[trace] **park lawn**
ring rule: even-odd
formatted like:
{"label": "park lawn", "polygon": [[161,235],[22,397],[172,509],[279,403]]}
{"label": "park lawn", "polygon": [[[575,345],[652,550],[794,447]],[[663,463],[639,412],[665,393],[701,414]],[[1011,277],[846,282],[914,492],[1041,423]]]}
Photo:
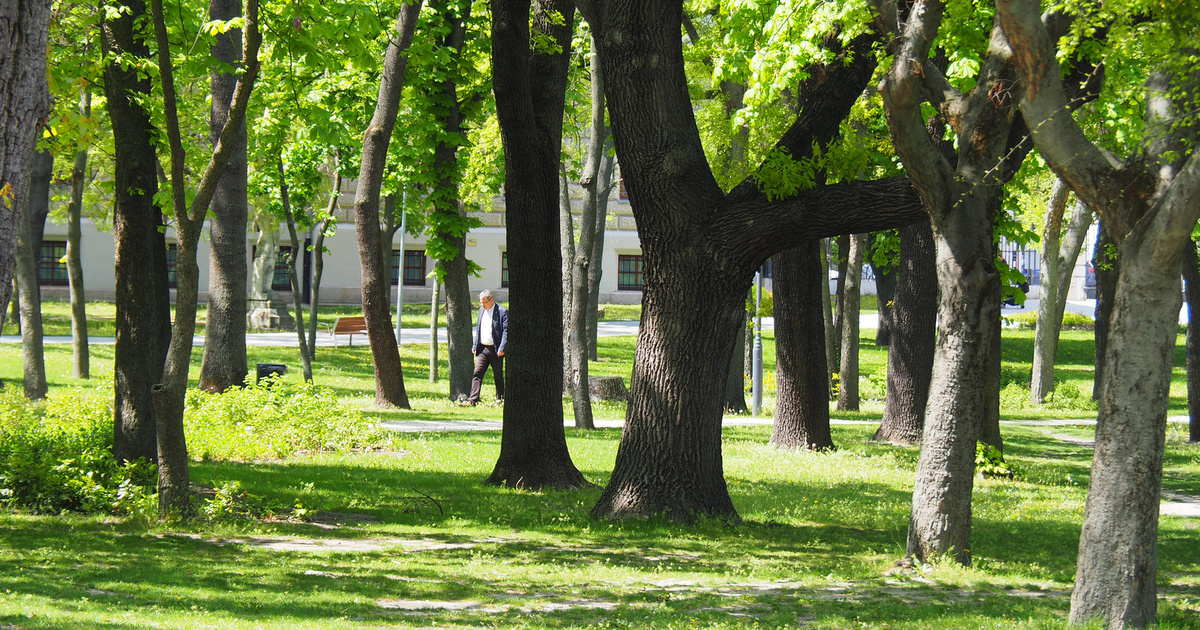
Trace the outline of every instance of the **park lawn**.
{"label": "park lawn", "polygon": [[[973,569],[939,565],[905,573],[894,566],[903,553],[917,449],[869,444],[873,423],[833,426],[836,453],[787,452],[768,447],[769,426],[726,429],[723,470],[743,524],[705,522],[690,526],[593,521],[588,515],[600,489],[537,492],[481,486],[497,458],[500,434],[487,432],[403,434],[388,452],[311,454],[261,462],[196,461],[191,470],[195,484],[213,489],[237,481],[248,493],[315,512],[310,522],[204,521],[175,525],[67,514],[43,516],[0,510],[0,628],[360,628],[364,627],[685,628],[1064,628],[1090,462],[1089,449],[1054,438],[1054,432],[1086,437],[1092,428],[1004,426],[1006,456],[1016,472],[1015,480],[976,480]],[[500,420],[500,407],[459,408],[446,401],[446,379],[429,383],[427,346],[404,346],[401,354],[412,410],[376,410],[368,347],[320,348],[314,380],[369,415],[384,420]],[[1160,523],[1159,582],[1163,628],[1200,628],[1200,545],[1195,545],[1197,520],[1165,516]],[[590,482],[603,486],[611,472],[620,430],[566,430],[573,459]],[[1163,486],[1177,492],[1200,496],[1200,452],[1175,425],[1169,433]],[[1015,408],[1020,374],[1027,373],[1033,333],[1005,330],[1004,374],[1010,383],[1005,418],[1062,416],[1066,413]],[[864,411],[833,416],[876,421],[881,413],[886,351],[873,345],[873,331],[863,331]],[[1090,390],[1090,333],[1067,332],[1059,356],[1063,384]],[[591,374],[629,377],[635,338],[603,338]],[[70,377],[70,346],[49,345],[46,352],[51,387],[90,384]],[[295,348],[250,347],[250,361],[289,364],[288,379],[300,379]],[[0,377],[11,386],[20,383],[20,348],[0,345]],[[767,375],[764,414],[774,410],[774,337],[768,330],[763,343]],[[92,346],[95,384],[104,387],[112,374],[112,346]],[[1176,369],[1171,413],[1183,412],[1182,370]],[[598,404],[597,418],[623,418],[622,403]],[[440,373],[448,373],[442,344]],[[190,376],[198,374],[198,350]]]}
{"label": "park lawn", "polygon": [[[38,516],[0,511],[0,626],[24,628],[536,628],[1065,628],[1090,454],[1088,449],[1052,438],[1042,428],[1012,427],[1005,432],[1016,480],[976,479],[973,568],[936,565],[908,573],[895,570],[904,544],[916,450],[870,444],[870,425],[836,425],[837,452],[779,451],[767,445],[769,426],[725,430],[725,470],[730,492],[744,523],[703,522],[692,526],[594,521],[587,514],[600,489],[536,492],[481,485],[499,452],[499,433],[433,433],[408,435],[395,452],[309,455],[262,462],[196,462],[192,469],[193,482],[211,488],[237,480],[250,493],[315,510],[314,522],[200,521],[177,526],[74,515]],[[1159,585],[1164,628],[1200,628],[1200,545],[1195,544],[1197,520],[1166,517],[1161,520]],[[613,464],[619,430],[567,431],[573,459],[591,482],[604,485]],[[1200,451],[1174,439],[1168,445],[1168,476],[1200,474]]]}

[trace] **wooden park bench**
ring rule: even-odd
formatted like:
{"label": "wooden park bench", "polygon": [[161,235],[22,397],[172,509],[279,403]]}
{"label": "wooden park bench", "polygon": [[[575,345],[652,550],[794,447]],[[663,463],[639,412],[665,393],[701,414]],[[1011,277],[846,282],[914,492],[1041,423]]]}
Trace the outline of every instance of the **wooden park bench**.
{"label": "wooden park bench", "polygon": [[364,316],[344,316],[338,318],[329,332],[333,339],[333,343],[336,348],[337,344],[337,335],[349,335],[349,345],[353,346],[353,334],[367,334],[367,328]]}

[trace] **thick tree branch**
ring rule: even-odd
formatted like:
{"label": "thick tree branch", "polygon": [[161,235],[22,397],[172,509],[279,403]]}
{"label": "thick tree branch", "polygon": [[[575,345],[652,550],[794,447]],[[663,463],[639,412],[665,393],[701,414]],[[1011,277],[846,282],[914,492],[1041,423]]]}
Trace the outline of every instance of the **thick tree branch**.
{"label": "thick tree branch", "polygon": [[1090,142],[1071,116],[1071,109],[1064,89],[1052,39],[1039,15],[1040,3],[1036,0],[997,0],[998,18],[1013,51],[1013,60],[1022,85],[1020,92],[1021,113],[1036,139],[1040,134],[1052,140],[1036,142],[1040,151],[1055,172],[1083,197],[1084,201],[1104,214],[1114,198],[1108,183],[1114,181],[1122,163],[1107,155]]}

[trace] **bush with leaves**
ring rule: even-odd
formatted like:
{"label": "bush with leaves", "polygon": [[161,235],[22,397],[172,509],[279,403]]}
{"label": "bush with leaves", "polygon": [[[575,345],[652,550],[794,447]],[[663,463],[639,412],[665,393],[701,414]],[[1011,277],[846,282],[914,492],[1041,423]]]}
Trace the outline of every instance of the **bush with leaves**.
{"label": "bush with leaves", "polygon": [[217,395],[194,389],[188,392],[185,426],[190,454],[195,458],[245,461],[280,458],[303,452],[390,448],[396,438],[394,434],[378,427],[359,411],[341,404],[332,390],[307,383],[289,381],[273,377],[244,388],[233,388]]}
{"label": "bush with leaves", "polygon": [[30,403],[13,388],[0,392],[0,505],[44,513],[68,511],[139,515],[155,508],[156,466],[141,460],[119,464],[112,455],[113,433],[110,387],[53,390],[43,403]]}

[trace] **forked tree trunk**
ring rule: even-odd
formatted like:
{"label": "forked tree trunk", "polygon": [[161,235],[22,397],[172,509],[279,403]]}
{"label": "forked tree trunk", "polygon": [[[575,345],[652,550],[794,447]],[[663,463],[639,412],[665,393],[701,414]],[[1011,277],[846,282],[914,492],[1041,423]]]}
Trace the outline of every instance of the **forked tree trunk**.
{"label": "forked tree trunk", "polygon": [[158,134],[141,102],[152,93],[149,79],[139,75],[137,68],[122,61],[128,57],[149,61],[149,50],[144,40],[135,33],[135,23],[148,18],[144,1],[134,0],[126,4],[131,10],[103,23],[103,42],[107,59],[104,84],[109,115],[112,121],[114,144],[114,220],[116,311],[116,340],[114,352],[115,428],[114,455],[119,462],[141,458],[154,462],[157,458],[154,406],[151,389],[161,378],[170,338],[170,309],[162,215],[152,199],[158,190],[156,145]]}
{"label": "forked tree trunk", "polygon": [[866,234],[856,234],[849,237],[850,247],[847,255],[846,276],[841,295],[843,321],[838,325],[841,332],[840,346],[838,411],[853,411],[859,409],[859,390],[858,386],[859,370],[859,343],[861,299],[861,276],[866,246],[868,242]]}
{"label": "forked tree trunk", "polygon": [[[1073,270],[1092,220],[1093,213],[1087,204],[1076,202],[1067,227],[1061,234],[1051,233],[1051,224],[1049,220],[1043,242],[1043,262],[1033,360],[1031,384],[1031,399],[1036,404],[1043,403],[1047,395],[1054,390],[1054,364]],[[1070,191],[1066,184],[1060,184],[1064,190]]]}
{"label": "forked tree trunk", "polygon": [[[324,266],[324,238],[331,224],[336,222],[335,214],[343,180],[341,173],[337,172],[334,177],[333,186],[323,219],[317,228],[313,244],[313,268],[308,326],[308,354],[310,363],[315,360],[315,351],[317,339],[318,320],[317,316],[320,303],[320,290],[322,282]],[[335,160],[335,168],[339,168],[340,157]]]}
{"label": "forked tree trunk", "polygon": [[[214,195],[209,222],[210,246],[207,319],[198,388],[216,393],[245,384],[248,370],[246,343],[247,321],[247,281],[248,171],[246,130],[244,124],[235,137],[230,161]],[[225,123],[237,81],[237,69],[240,65],[242,44],[241,29],[230,29],[217,35],[211,50],[214,58],[233,67],[229,73],[211,72],[211,96],[210,141],[215,144]],[[209,13],[212,20],[229,20],[242,16],[242,0],[209,0]]]}
{"label": "forked tree trunk", "polygon": [[[506,162],[505,193],[508,215],[510,282],[509,338],[505,359],[508,378],[500,453],[488,483],[511,486],[574,488],[588,483],[571,460],[562,423],[561,372],[562,304],[560,272],[557,180],[574,4],[549,0],[536,3],[531,21],[529,0],[492,0],[493,82]],[[543,38],[556,42],[560,52],[530,51],[530,22]],[[556,15],[565,19],[565,24],[554,25]]]}
{"label": "forked tree trunk", "polygon": [[374,366],[375,384],[375,404],[382,407],[409,408],[397,342],[391,320],[390,281],[383,261],[379,221],[379,203],[388,145],[398,112],[407,61],[407,50],[412,41],[422,0],[402,3],[394,35],[388,44],[375,111],[365,134],[362,162],[354,206],[355,223],[362,277],[362,300]]}
{"label": "forked tree trunk", "polygon": [[891,342],[889,346],[887,370],[887,388],[884,415],[872,441],[903,445],[920,444],[933,367],[936,333],[937,303],[937,281],[932,231],[928,220],[904,226],[900,231],[900,261],[896,273],[896,286],[891,314]]}
{"label": "forked tree trunk", "polygon": [[833,445],[830,428],[827,380],[827,368],[824,362],[824,318],[821,312],[821,283],[827,283],[827,274],[823,274],[823,262],[819,242],[815,240],[773,256],[775,325],[778,391],[771,443],[779,448],[831,449]]}

